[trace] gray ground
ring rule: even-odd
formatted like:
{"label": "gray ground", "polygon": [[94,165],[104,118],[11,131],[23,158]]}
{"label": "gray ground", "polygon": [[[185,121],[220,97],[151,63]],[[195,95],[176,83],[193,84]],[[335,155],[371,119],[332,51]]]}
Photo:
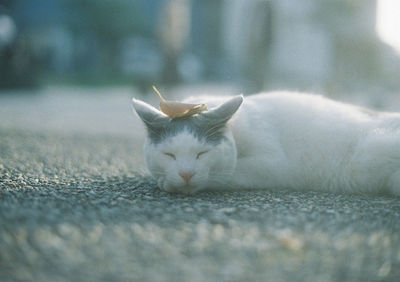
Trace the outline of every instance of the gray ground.
{"label": "gray ground", "polygon": [[[271,191],[228,191],[200,193],[194,196],[172,195],[158,190],[152,180],[141,174],[143,164],[140,146],[143,137],[137,124],[123,124],[125,116],[132,123],[129,106],[125,111],[125,100],[129,103],[129,94],[125,93],[112,99],[107,96],[79,98],[86,113],[75,127],[75,116],[68,107],[73,100],[61,97],[52,104],[41,94],[40,98],[31,98],[30,107],[19,98],[0,97],[0,281],[400,281],[400,198],[387,196],[341,195],[315,192]],[[116,118],[115,123],[104,127],[105,115]],[[122,134],[125,130],[132,130],[127,134]]]}

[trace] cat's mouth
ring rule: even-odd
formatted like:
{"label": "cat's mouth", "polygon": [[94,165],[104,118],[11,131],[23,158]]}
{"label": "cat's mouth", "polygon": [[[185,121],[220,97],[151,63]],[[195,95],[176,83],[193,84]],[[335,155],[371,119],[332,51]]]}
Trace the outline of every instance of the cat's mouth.
{"label": "cat's mouth", "polygon": [[178,190],[178,194],[179,193],[187,195],[190,195],[195,193],[199,190],[195,187],[197,186],[190,185],[186,185],[182,187],[181,186]]}

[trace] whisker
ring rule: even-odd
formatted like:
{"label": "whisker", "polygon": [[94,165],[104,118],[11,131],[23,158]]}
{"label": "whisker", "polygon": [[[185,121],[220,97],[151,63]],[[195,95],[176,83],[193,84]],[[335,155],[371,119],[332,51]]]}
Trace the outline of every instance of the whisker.
{"label": "whisker", "polygon": [[161,134],[154,130],[150,127],[147,127],[148,130],[151,131],[151,132],[159,137],[162,137]]}
{"label": "whisker", "polygon": [[165,176],[168,174],[162,171],[154,171],[153,169],[152,174],[156,174],[161,176]]}
{"label": "whisker", "polygon": [[[219,132],[218,131],[217,129],[222,126],[219,124],[216,125],[212,126],[212,127],[206,130],[205,135],[207,136],[211,136]],[[211,132],[214,131],[215,129],[215,132],[211,133],[213,134],[207,135]]]}
{"label": "whisker", "polygon": [[210,177],[227,176],[230,176],[234,173],[230,171],[225,171],[227,172],[220,172],[212,173],[211,172]]}

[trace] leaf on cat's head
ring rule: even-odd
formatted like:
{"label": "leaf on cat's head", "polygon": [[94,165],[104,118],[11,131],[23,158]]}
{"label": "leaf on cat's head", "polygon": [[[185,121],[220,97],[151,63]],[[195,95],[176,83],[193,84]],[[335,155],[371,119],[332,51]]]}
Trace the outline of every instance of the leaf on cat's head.
{"label": "leaf on cat's head", "polygon": [[190,117],[191,116],[208,110],[208,108],[206,104],[198,104],[184,103],[176,101],[171,101],[165,100],[161,94],[155,86],[153,86],[154,91],[157,93],[160,98],[160,110],[169,117],[173,119],[176,118]]}

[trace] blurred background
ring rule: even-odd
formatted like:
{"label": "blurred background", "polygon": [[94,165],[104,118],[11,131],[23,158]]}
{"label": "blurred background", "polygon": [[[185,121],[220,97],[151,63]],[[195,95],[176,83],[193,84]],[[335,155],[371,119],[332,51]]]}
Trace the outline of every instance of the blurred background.
{"label": "blurred background", "polygon": [[9,101],[10,95],[47,93],[49,99],[55,95],[61,96],[64,105],[73,98],[78,105],[81,98],[88,95],[118,100],[117,95],[146,97],[150,95],[151,85],[156,84],[167,97],[189,95],[194,93],[223,94],[239,93],[250,94],[261,91],[282,89],[320,93],[337,99],[361,104],[375,108],[400,111],[399,95],[400,85],[400,1],[390,0],[213,0],[0,0],[0,92],[9,98],[2,98],[3,105]]}

